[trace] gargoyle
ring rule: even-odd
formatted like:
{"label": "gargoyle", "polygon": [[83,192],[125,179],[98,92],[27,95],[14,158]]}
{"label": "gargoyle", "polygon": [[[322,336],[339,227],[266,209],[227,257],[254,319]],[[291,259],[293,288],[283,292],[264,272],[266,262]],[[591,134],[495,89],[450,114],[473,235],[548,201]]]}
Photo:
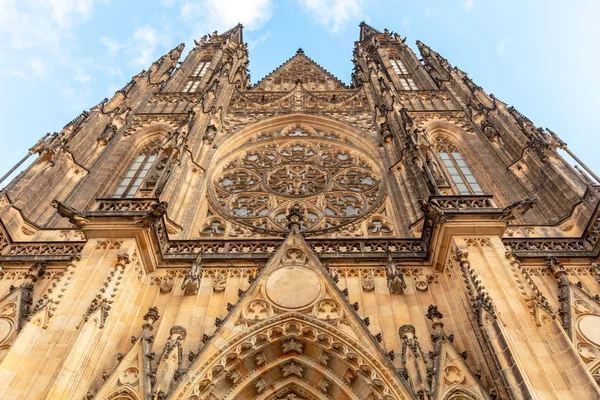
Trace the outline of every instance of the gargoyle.
{"label": "gargoyle", "polygon": [[531,198],[527,198],[516,202],[508,206],[502,210],[502,214],[499,219],[505,222],[509,222],[517,217],[522,215],[532,208],[532,207],[537,201],[537,199]]}
{"label": "gargoyle", "polygon": [[432,221],[436,223],[442,223],[447,221],[444,211],[438,206],[426,201],[422,199],[419,202],[423,211],[428,218]]}
{"label": "gargoyle", "polygon": [[197,294],[201,282],[202,268],[202,255],[203,254],[199,253],[197,258],[192,265],[188,273],[184,278],[181,288],[184,290],[185,295],[193,295]]}
{"label": "gargoyle", "polygon": [[70,222],[80,228],[86,225],[90,222],[85,216],[83,212],[77,210],[72,207],[68,206],[60,201],[56,200],[52,200],[52,207],[56,208],[59,215],[64,218],[68,218]]}
{"label": "gargoyle", "polygon": [[168,204],[165,200],[160,202],[156,202],[150,205],[150,207],[145,216],[139,219],[136,223],[141,224],[147,227],[151,226],[153,222],[161,218],[167,212]]}

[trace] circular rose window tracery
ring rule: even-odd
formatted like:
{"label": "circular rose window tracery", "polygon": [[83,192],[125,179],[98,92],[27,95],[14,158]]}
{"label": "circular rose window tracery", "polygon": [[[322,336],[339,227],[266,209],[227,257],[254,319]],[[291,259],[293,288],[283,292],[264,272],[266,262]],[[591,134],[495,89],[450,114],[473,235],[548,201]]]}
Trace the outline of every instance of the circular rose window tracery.
{"label": "circular rose window tracery", "polygon": [[276,233],[288,230],[286,217],[293,206],[298,205],[303,215],[302,230],[315,232],[324,231],[357,221],[368,215],[381,203],[384,193],[381,175],[370,158],[361,151],[344,144],[317,137],[281,137],[270,140],[263,140],[225,158],[217,167],[213,175],[210,197],[219,214],[234,221],[267,233]]}

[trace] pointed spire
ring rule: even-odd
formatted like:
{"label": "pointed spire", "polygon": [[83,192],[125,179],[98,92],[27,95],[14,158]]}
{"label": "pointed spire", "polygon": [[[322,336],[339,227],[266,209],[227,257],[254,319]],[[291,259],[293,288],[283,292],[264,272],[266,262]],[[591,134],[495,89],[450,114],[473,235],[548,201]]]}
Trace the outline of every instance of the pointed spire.
{"label": "pointed spire", "polygon": [[228,30],[222,34],[222,36],[230,38],[233,40],[237,41],[239,43],[243,43],[243,25],[239,22],[236,26]]}
{"label": "pointed spire", "polygon": [[430,72],[432,76],[438,83],[438,84],[442,81],[448,80],[450,77],[450,72],[452,65],[446,59],[426,45],[420,41],[416,41],[417,45],[426,67]]}
{"label": "pointed spire", "polygon": [[381,34],[381,32],[362,21],[359,25],[360,29],[360,41],[363,41],[369,38],[374,35]]}
{"label": "pointed spire", "polygon": [[175,68],[185,46],[184,43],[181,43],[166,54],[153,63],[148,70],[148,77],[150,84],[162,84],[168,79]]}

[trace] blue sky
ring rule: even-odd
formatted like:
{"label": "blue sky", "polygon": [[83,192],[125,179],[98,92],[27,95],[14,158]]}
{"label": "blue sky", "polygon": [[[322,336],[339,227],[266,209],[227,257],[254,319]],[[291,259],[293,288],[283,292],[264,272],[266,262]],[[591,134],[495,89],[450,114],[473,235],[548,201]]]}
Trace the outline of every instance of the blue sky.
{"label": "blue sky", "polygon": [[469,74],[476,83],[525,114],[538,126],[548,127],[560,135],[574,152],[595,171],[600,172],[600,158],[596,154],[600,139],[596,131],[600,112],[600,80],[598,74],[600,27],[596,20],[600,10],[600,2],[593,0],[556,1],[552,0],[505,1],[477,0],[283,0],[147,0],[143,1],[89,0],[0,0],[0,176],[17,162],[37,140],[47,132],[57,131],[83,110],[93,106],[128,82],[133,75],[146,68],[158,57],[183,41],[189,51],[194,39],[214,30],[224,31],[240,21],[245,25],[244,38],[249,44],[251,81],[256,82],[293,55],[299,46],[306,54],[343,81],[349,84],[353,43],[358,37],[358,23],[363,20],[380,30],[386,28],[408,37],[407,43],[416,50],[415,40],[421,40]]}

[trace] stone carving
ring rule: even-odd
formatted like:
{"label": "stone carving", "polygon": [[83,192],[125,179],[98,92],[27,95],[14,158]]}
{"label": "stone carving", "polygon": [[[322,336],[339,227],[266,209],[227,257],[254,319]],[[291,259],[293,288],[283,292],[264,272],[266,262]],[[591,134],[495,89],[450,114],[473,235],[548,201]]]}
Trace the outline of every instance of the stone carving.
{"label": "stone carving", "polygon": [[327,379],[323,378],[319,383],[318,387],[323,393],[327,393],[329,388],[331,385],[331,384]]}
{"label": "stone carving", "polygon": [[188,274],[185,276],[181,287],[184,291],[185,295],[193,295],[197,294],[201,281],[202,259],[202,255],[203,254],[199,253],[197,258],[192,265]]}
{"label": "stone carving", "polygon": [[537,199],[526,198],[528,199],[521,200],[512,204],[508,206],[502,210],[502,214],[500,218],[503,221],[509,222],[520,216],[524,214],[533,207],[536,203]]}
{"label": "stone carving", "polygon": [[463,373],[460,369],[454,366],[450,365],[445,368],[443,374],[445,380],[450,384],[459,384],[464,382],[465,378],[464,374]]}
{"label": "stone carving", "polygon": [[[221,161],[214,175],[210,198],[217,212],[226,218],[256,231],[274,234],[286,230],[285,217],[292,207],[299,207],[302,217],[301,230],[317,232],[346,225],[375,211],[375,207],[381,204],[384,194],[380,173],[368,156],[350,146],[331,141],[317,140],[306,135],[301,140],[293,137],[283,141],[266,140],[247,148],[244,152],[235,154]],[[386,225],[387,231],[394,229]]]}
{"label": "stone carving", "polygon": [[254,322],[261,321],[269,317],[271,310],[269,303],[267,301],[259,299],[251,300],[245,307],[243,311],[243,315],[246,320],[250,322]]}
{"label": "stone carving", "polygon": [[255,362],[257,366],[261,366],[266,363],[266,356],[262,353],[258,353],[254,359]]}
{"label": "stone carving", "polygon": [[174,283],[174,277],[169,276],[162,278],[160,285],[160,291],[163,293],[167,293],[171,291],[173,287]]}
{"label": "stone carving", "polygon": [[111,212],[115,213],[122,212],[141,212],[150,210],[151,207],[155,200],[149,199],[103,199],[98,201],[97,202],[95,208],[91,213],[93,214],[97,214],[101,212]]}
{"label": "stone carving", "polygon": [[216,292],[220,292],[224,290],[225,290],[227,283],[227,275],[224,273],[220,273],[216,275],[215,275],[213,279],[213,290]]}
{"label": "stone carving", "polygon": [[122,372],[122,373],[119,377],[119,383],[125,385],[133,385],[137,383],[139,378],[139,371],[136,367],[131,367]]}
{"label": "stone carving", "polygon": [[260,378],[254,382],[254,386],[259,394],[263,392],[267,387],[267,385],[264,379],[262,378]]}
{"label": "stone carving", "polygon": [[304,368],[300,365],[293,361],[289,363],[284,365],[283,365],[281,369],[284,377],[293,376],[295,376],[299,378],[302,378],[303,370]]}
{"label": "stone carving", "polygon": [[237,370],[233,370],[229,375],[228,377],[230,381],[231,381],[233,385],[237,385],[242,378],[242,374],[238,371]]}
{"label": "stone carving", "polygon": [[375,277],[373,273],[369,272],[370,273],[365,273],[361,275],[361,285],[363,290],[368,291],[372,291],[375,287]]}
{"label": "stone carving", "polygon": [[577,346],[577,349],[580,356],[587,361],[591,361],[596,359],[598,356],[598,349],[595,347],[589,344],[584,342],[580,342]]}
{"label": "stone carving", "polygon": [[300,342],[292,338],[292,339],[282,343],[282,350],[284,354],[292,352],[301,353],[302,353],[303,349],[303,344]]}
{"label": "stone carving", "polygon": [[60,201],[56,200],[52,200],[52,206],[57,209],[58,214],[62,217],[68,218],[70,222],[78,227],[82,227],[89,224],[89,220],[85,218],[84,214],[80,211],[77,210],[72,207],[68,206]]}
{"label": "stone carving", "polygon": [[426,291],[428,288],[428,277],[423,274],[419,274],[414,276],[414,282],[416,289],[422,291]]}
{"label": "stone carving", "polygon": [[284,254],[282,259],[283,263],[288,264],[304,264],[306,261],[306,256],[304,252],[300,249],[295,248],[291,248],[291,249],[286,250]]}
{"label": "stone carving", "polygon": [[388,258],[386,266],[386,276],[388,284],[388,287],[391,293],[403,293],[404,289],[407,287],[405,282],[404,277],[400,269],[396,264],[392,257],[392,253],[388,250]]}
{"label": "stone carving", "polygon": [[314,313],[317,318],[328,321],[337,321],[342,317],[343,313],[341,306],[335,301],[331,299],[325,299],[320,301],[315,305],[314,309]]}

